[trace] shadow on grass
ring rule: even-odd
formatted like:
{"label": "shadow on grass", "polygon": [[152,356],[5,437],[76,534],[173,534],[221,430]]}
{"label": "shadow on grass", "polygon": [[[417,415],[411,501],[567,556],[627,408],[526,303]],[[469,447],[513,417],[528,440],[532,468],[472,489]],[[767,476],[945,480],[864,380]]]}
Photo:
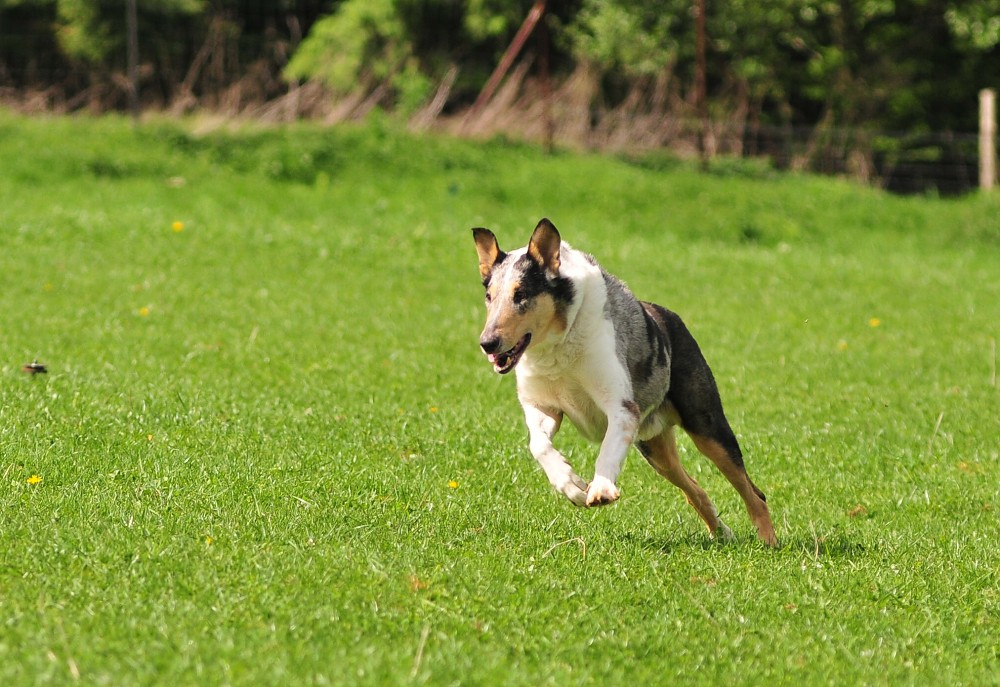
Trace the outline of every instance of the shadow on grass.
{"label": "shadow on grass", "polygon": [[875,551],[875,546],[870,543],[866,544],[851,540],[843,533],[838,532],[816,537],[810,533],[799,534],[782,540],[782,548],[793,551],[799,551],[814,558],[856,559],[871,556]]}
{"label": "shadow on grass", "polygon": [[[737,534],[731,541],[721,541],[712,539],[706,534],[690,535],[671,538],[642,536],[634,533],[627,532],[622,534],[623,541],[660,554],[671,554],[679,551],[704,550],[744,549],[750,547],[766,550],[771,550],[754,536],[747,534]],[[873,547],[850,539],[840,532],[818,537],[807,534],[781,538],[779,552],[796,552],[812,558],[820,559],[824,558],[852,560],[869,556],[874,552]]]}

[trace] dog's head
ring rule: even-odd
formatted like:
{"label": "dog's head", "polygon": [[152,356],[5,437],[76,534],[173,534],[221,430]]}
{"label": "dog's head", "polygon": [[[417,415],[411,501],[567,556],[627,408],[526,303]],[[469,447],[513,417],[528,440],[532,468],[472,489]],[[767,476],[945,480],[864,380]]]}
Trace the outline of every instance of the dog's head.
{"label": "dog's head", "polygon": [[480,337],[480,346],[498,373],[505,374],[513,370],[528,347],[542,342],[551,335],[563,332],[567,326],[566,312],[574,297],[573,283],[560,274],[561,240],[559,233],[548,219],[542,219],[536,227],[527,246],[509,253],[501,250],[493,233],[485,228],[474,228],[473,232],[479,259],[479,267],[486,293],[487,321]]}

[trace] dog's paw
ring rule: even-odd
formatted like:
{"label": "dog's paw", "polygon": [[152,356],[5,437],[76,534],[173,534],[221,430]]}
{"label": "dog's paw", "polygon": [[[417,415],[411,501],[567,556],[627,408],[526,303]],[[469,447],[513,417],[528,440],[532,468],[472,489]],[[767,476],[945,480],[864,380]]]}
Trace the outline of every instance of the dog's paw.
{"label": "dog's paw", "polygon": [[712,536],[716,541],[725,542],[732,542],[735,538],[731,529],[720,520],[718,526]]}
{"label": "dog's paw", "polygon": [[774,528],[767,528],[758,531],[759,538],[767,545],[772,548],[779,548],[780,544],[773,529]]}
{"label": "dog's paw", "polygon": [[588,484],[576,474],[571,472],[567,477],[567,481],[562,486],[558,488],[560,492],[566,496],[574,505],[582,507],[587,505]]}
{"label": "dog's paw", "polygon": [[604,477],[599,476],[595,476],[589,487],[586,497],[586,506],[591,507],[605,505],[609,504],[617,500],[620,496],[620,492],[613,482]]}

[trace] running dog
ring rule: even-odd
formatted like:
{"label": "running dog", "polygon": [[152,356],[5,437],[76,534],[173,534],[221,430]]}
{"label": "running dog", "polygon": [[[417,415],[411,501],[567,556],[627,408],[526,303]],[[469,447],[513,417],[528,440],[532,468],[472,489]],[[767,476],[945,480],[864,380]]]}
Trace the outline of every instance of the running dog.
{"label": "running dog", "polygon": [[[732,535],[704,490],[681,466],[675,440],[675,426],[685,429],[700,452],[713,461],[743,499],[760,539],[772,547],[778,544],[764,493],[753,484],[745,469],[741,449],[725,416],[714,377],[698,346],[678,315],[660,306],[637,300],[623,282],[603,270],[593,257],[570,247],[547,218],[539,221],[527,246],[507,253],[500,249],[495,235],[486,228],[473,228],[486,302],[486,323],[478,343],[497,373],[506,374],[516,369],[517,391],[529,432],[529,448],[554,488],[578,506],[598,506],[614,502],[621,496],[616,483],[630,445],[634,443],[652,468],[682,490],[714,538],[731,539]],[[601,443],[593,479],[589,484],[578,476],[552,442],[565,416],[590,440]]]}

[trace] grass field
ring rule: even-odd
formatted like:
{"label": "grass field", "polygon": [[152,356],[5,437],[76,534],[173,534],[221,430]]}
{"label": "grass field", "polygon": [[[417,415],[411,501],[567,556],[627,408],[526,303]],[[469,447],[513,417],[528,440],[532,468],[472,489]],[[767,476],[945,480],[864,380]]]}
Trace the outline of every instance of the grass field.
{"label": "grass field", "polygon": [[[25,119],[0,112],[0,685],[660,685],[1000,685],[1000,392],[996,381],[1000,312],[1000,196],[901,199],[836,180],[780,175],[756,164],[719,162],[708,175],[666,158],[620,159],[564,153],[551,156],[503,140],[478,144],[400,134],[378,121],[357,129],[296,128],[195,133],[195,127],[153,122],[134,130],[122,119]],[[522,245],[541,216],[549,216],[573,246],[592,252],[638,294],[680,312],[707,353],[755,482],[767,492],[782,548],[772,552],[756,541],[736,493],[686,441],[682,456],[738,536],[734,543],[714,544],[681,495],[632,453],[619,482],[623,499],[606,509],[580,510],[554,494],[530,456],[512,379],[496,377],[477,347],[483,307],[470,226],[490,226],[506,248]],[[597,450],[566,427],[556,442],[587,477]],[[37,357],[49,374],[30,376],[20,368]]]}

